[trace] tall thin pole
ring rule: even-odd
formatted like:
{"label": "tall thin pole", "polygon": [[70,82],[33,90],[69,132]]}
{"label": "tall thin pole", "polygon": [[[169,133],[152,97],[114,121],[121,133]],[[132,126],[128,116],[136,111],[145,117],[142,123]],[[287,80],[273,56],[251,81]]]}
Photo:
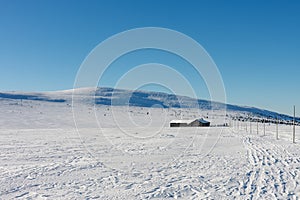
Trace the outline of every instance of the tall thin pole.
{"label": "tall thin pole", "polygon": [[295,115],[296,110],[294,105],[294,112],[293,125],[293,143],[295,143],[295,117],[296,113]]}
{"label": "tall thin pole", "polygon": [[276,139],[278,140],[279,139],[278,128],[278,117],[277,115],[276,122]]}
{"label": "tall thin pole", "polygon": [[264,137],[265,135],[265,131],[266,133],[265,126],[265,119],[263,120],[264,128]]}

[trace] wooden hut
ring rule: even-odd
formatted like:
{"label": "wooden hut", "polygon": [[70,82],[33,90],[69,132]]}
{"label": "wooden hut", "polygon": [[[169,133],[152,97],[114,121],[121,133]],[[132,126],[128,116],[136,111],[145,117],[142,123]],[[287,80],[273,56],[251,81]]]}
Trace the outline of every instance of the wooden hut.
{"label": "wooden hut", "polygon": [[210,126],[210,122],[207,121],[202,118],[201,119],[185,120],[172,120],[170,123],[170,127],[208,127]]}

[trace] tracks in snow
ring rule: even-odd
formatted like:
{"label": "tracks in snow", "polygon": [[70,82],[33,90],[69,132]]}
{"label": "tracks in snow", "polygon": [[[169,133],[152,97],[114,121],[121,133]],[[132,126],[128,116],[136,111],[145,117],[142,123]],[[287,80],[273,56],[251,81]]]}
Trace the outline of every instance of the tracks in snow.
{"label": "tracks in snow", "polygon": [[[240,195],[246,195],[248,199],[297,199],[300,191],[299,180],[300,182],[300,159],[294,157],[282,147],[267,141],[267,138],[259,137],[243,136],[243,143],[248,152],[249,166],[247,165],[248,171],[244,180],[240,184]],[[291,166],[290,163],[294,163]]]}
{"label": "tracks in snow", "polygon": [[[300,194],[300,170],[299,145],[289,145],[281,141],[271,140],[267,137],[261,137],[254,135],[235,134],[229,129],[221,137],[218,143],[210,154],[203,156],[197,145],[192,145],[181,158],[166,167],[162,159],[158,159],[147,165],[140,164],[132,158],[138,158],[135,154],[118,154],[110,153],[110,146],[100,140],[96,141],[92,134],[88,139],[96,142],[88,144],[97,150],[102,157],[99,161],[88,154],[77,142],[66,143],[62,137],[65,133],[58,131],[47,132],[41,136],[31,133],[29,138],[24,132],[14,133],[12,139],[8,141],[4,133],[1,139],[7,143],[21,144],[8,147],[1,145],[2,159],[6,165],[1,168],[0,183],[0,199],[27,198],[37,199],[46,198],[59,198],[63,196],[67,199],[91,199],[95,198],[103,199],[194,199],[296,199]],[[125,159],[133,159],[132,164],[123,170],[110,167],[109,162],[104,162],[110,160]],[[145,145],[145,149],[152,149],[152,145]],[[168,148],[178,148],[181,146],[173,145]],[[133,150],[140,151],[137,145]],[[39,139],[47,135],[46,139]],[[161,138],[166,140],[171,138]],[[132,144],[127,146],[131,148]]]}

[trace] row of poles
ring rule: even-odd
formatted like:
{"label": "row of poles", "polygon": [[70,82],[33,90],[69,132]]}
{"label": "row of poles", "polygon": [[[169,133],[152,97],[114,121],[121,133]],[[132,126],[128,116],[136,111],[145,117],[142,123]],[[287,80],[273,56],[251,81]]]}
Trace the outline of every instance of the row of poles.
{"label": "row of poles", "polygon": [[[293,130],[292,139],[293,143],[296,143],[296,139],[295,135],[296,131],[295,125],[296,127],[296,109],[294,105],[293,110],[294,110],[293,123]],[[279,140],[279,134],[278,127],[279,121],[277,117],[276,124],[276,139]],[[265,120],[263,120],[263,127],[264,135],[266,135],[266,129]],[[257,124],[256,129],[257,134],[259,134],[259,123],[257,120]],[[249,126],[250,130],[251,135],[252,133],[252,124],[250,120],[250,126],[249,124],[250,128]],[[248,128],[246,123],[246,130],[248,133]],[[238,126],[239,128],[239,123]]]}

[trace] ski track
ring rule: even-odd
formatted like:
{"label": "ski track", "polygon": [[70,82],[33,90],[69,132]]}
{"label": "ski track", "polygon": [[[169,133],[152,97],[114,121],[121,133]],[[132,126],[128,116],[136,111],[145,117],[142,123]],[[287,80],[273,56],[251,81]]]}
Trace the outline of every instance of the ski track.
{"label": "ski track", "polygon": [[[300,190],[299,182],[300,178],[299,176],[300,162],[299,158],[290,156],[292,155],[282,147],[274,143],[268,142],[268,138],[251,136],[248,135],[243,137],[243,143],[248,152],[249,162],[249,171],[247,172],[245,180],[241,181],[240,188],[241,195],[245,195],[247,199],[298,199]],[[289,164],[293,162],[293,166]]]}
{"label": "ski track", "polygon": [[[220,142],[230,142],[234,139],[239,139],[246,152],[246,159],[233,154],[220,154],[214,151],[204,155],[197,154],[197,149],[192,145],[180,159],[167,165],[162,165],[158,162],[150,166],[138,166],[132,165],[125,170],[117,169],[96,160],[81,147],[76,145],[70,145],[64,148],[62,144],[49,142],[43,147],[34,137],[30,138],[31,143],[24,142],[17,150],[20,155],[15,159],[16,164],[5,171],[5,167],[0,167],[0,183],[1,187],[0,194],[0,199],[54,199],[65,197],[64,199],[162,199],[168,198],[173,199],[299,199],[300,190],[299,181],[300,158],[287,151],[286,147],[262,136],[232,133],[230,129],[221,137]],[[6,155],[1,154],[2,160],[8,160],[16,147],[5,146]],[[140,151],[148,146],[139,147],[135,146],[131,151]],[[112,147],[100,145],[103,152],[107,151]],[[39,153],[33,151],[34,146],[39,148]],[[19,134],[16,134],[15,143]],[[61,133],[60,130],[54,137]],[[19,140],[25,140],[21,136]],[[29,155],[28,151],[34,154]]]}
{"label": "ski track", "polygon": [[[221,155],[214,151],[205,155],[200,155],[193,146],[176,162],[165,165],[156,164],[142,167],[133,165],[125,170],[114,168],[96,160],[79,146],[67,146],[64,150],[59,143],[48,142],[46,147],[49,156],[44,155],[43,147],[36,144],[29,144],[19,147],[17,151],[22,153],[20,157],[25,156],[23,165],[16,165],[7,172],[2,166],[0,179],[1,187],[0,199],[22,199],[31,198],[36,199],[59,198],[63,196],[67,199],[122,199],[126,198],[133,199],[228,199],[298,199],[300,192],[299,179],[300,159],[289,152],[284,146],[261,136],[232,133],[230,130],[221,137],[220,142],[229,141],[235,138],[241,141],[241,145],[245,148],[247,158],[243,161],[240,157],[229,154]],[[37,146],[42,154],[34,154],[30,156],[27,151],[33,152],[33,146]],[[141,148],[135,147],[130,151],[140,151],[147,146]],[[14,152],[11,148],[5,147],[7,152]],[[110,148],[102,146],[103,152]],[[55,155],[54,151],[64,152]],[[52,162],[44,162],[47,160]]]}

